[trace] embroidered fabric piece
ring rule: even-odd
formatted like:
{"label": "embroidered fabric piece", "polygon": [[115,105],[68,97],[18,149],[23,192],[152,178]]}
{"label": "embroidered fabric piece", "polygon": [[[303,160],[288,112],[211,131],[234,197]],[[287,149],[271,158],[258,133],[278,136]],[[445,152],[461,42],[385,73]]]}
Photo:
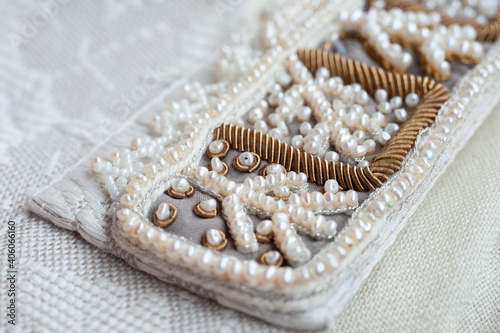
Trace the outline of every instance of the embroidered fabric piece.
{"label": "embroidered fabric piece", "polygon": [[[131,150],[112,155],[110,162],[97,158],[92,163],[95,171],[107,174],[105,184],[113,201],[107,214],[113,218],[112,226],[105,222],[79,224],[82,235],[90,241],[122,257],[138,268],[251,314],[264,306],[267,312],[258,316],[273,323],[278,318],[288,318],[281,324],[304,329],[320,329],[332,323],[328,309],[340,310],[355,288],[341,289],[345,281],[356,277],[360,282],[374,264],[374,259],[394,232],[390,226],[403,223],[402,208],[411,211],[449,160],[444,157],[455,154],[458,137],[474,126],[474,117],[482,118],[487,113],[470,116],[469,111],[480,107],[480,95],[488,93],[499,65],[496,60],[498,46],[494,45],[484,60],[461,79],[450,97],[443,86],[427,78],[393,75],[317,49],[298,50],[298,57],[293,55],[322,25],[305,30],[304,37],[296,42],[286,39],[291,45],[272,48],[262,59],[269,64],[280,63],[285,58],[298,70],[287,73],[299,83],[307,84],[307,69],[316,74],[319,87],[331,76],[341,75],[342,84],[358,94],[365,91],[374,96],[379,114],[393,112],[403,125],[383,128],[385,117],[372,122],[370,134],[378,143],[363,144],[370,140],[362,137],[356,143],[315,126],[294,142],[308,152],[301,153],[299,149],[278,140],[290,129],[279,122],[289,116],[279,104],[273,105],[273,94],[284,100],[288,91],[271,90],[267,103],[278,107],[274,112],[282,119],[275,122],[276,131],[263,134],[263,123],[255,132],[240,125],[220,124],[225,115],[237,120],[266,96],[261,84],[274,89],[274,78],[280,67],[255,64],[253,74],[236,83],[205,87],[203,92],[228,89],[229,95],[219,95],[214,108],[205,114],[203,106],[193,107],[193,121],[176,119],[179,129],[186,125],[182,133],[153,140],[135,139]],[[309,102],[318,123],[339,121],[348,127],[349,117],[334,107],[322,107],[312,89]],[[245,181],[231,183],[222,174],[232,175],[233,168],[243,173],[261,172],[267,177],[257,176],[252,180],[266,191],[273,191],[273,197],[264,194],[255,202],[257,194],[244,196],[254,187],[247,176],[238,176]],[[201,215],[214,210],[210,197],[221,199],[223,215],[230,232],[225,231],[221,217],[200,226],[201,216],[194,221],[186,212]],[[339,13],[334,7],[322,3],[306,22],[317,20],[327,25]],[[154,131],[170,134],[174,122],[164,113],[153,119]],[[294,196],[293,190],[303,190],[307,180],[324,186],[324,194],[317,191]],[[99,183],[87,184],[86,193],[94,192],[104,202],[108,202]],[[272,244],[258,244],[258,234],[272,238],[281,255]],[[39,202],[47,194],[43,193],[33,198],[32,208],[41,214]],[[381,97],[383,91],[392,98],[399,97],[410,110],[410,117],[398,101]],[[324,143],[306,145],[319,140],[305,140],[312,129]],[[285,168],[270,174],[270,166],[260,164],[265,160]],[[251,219],[244,211],[256,212],[263,215],[263,221]],[[173,113],[188,105],[170,104],[169,109]],[[183,201],[177,206],[161,204],[172,199]],[[337,155],[327,147],[330,139],[337,147]],[[73,179],[89,172],[83,169],[76,170]],[[211,159],[199,161],[208,148]],[[337,220],[327,220],[322,216],[333,213]],[[339,187],[349,192],[336,196]],[[316,42],[316,46],[326,38],[324,33]],[[223,162],[216,154],[227,153]],[[372,192],[366,196],[352,190]],[[237,156],[230,148],[244,151]],[[180,144],[169,146],[179,136]],[[329,75],[320,73],[324,65]],[[286,79],[278,85],[289,86]],[[248,121],[256,113],[250,110]],[[266,227],[264,218],[272,218]],[[245,254],[258,251],[259,256]],[[354,12],[349,20],[360,15]],[[263,222],[261,233],[256,229]],[[353,116],[355,123],[363,120]],[[296,117],[308,117],[306,112]],[[370,160],[364,158],[376,152]],[[353,97],[344,96],[344,102]],[[164,227],[159,221],[168,221]]]}

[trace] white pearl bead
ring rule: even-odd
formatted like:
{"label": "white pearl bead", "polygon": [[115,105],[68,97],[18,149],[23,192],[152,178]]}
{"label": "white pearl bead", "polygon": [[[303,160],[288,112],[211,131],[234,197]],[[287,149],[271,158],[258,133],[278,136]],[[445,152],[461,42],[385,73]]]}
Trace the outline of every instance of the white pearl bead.
{"label": "white pearl bead", "polygon": [[217,246],[221,244],[223,241],[223,240],[222,236],[218,230],[214,229],[209,229],[206,234],[206,238],[208,243],[213,246]]}
{"label": "white pearl bead", "polygon": [[408,115],[407,111],[403,108],[399,108],[400,109],[396,109],[394,112],[396,120],[396,121],[401,123],[407,120],[408,116]]}
{"label": "white pearl bead", "polygon": [[264,114],[267,114],[269,106],[266,100],[262,100],[258,103],[258,107],[262,110]]}
{"label": "white pearl bead", "polygon": [[388,97],[387,91],[383,89],[377,89],[375,92],[374,96],[376,101],[378,103],[386,101]]}
{"label": "white pearl bead", "polygon": [[321,215],[317,215],[319,216],[315,216],[315,218],[311,225],[310,229],[313,234],[318,234],[322,232],[325,222],[325,217]]}
{"label": "white pearl bead", "polygon": [[157,231],[153,228],[144,227],[145,230],[139,235],[139,240],[142,244],[146,245],[150,245],[152,242],[153,238],[155,238],[157,234]]}
{"label": "white pearl bead", "polygon": [[266,122],[262,120],[258,120],[254,125],[254,128],[255,130],[260,132],[267,133],[269,128]]}
{"label": "white pearl bead", "polygon": [[278,114],[274,113],[273,113],[268,116],[268,121],[271,126],[276,127],[281,120],[282,120],[280,116]]}
{"label": "white pearl bead", "polygon": [[299,186],[303,184],[306,184],[308,180],[308,178],[306,174],[302,172],[297,175],[298,179],[297,177],[296,185],[300,185]]}
{"label": "white pearl bead", "polygon": [[254,164],[255,160],[254,155],[249,152],[244,152],[238,156],[238,162],[242,165],[247,166],[251,166]]}
{"label": "white pearl bead", "polygon": [[409,93],[405,98],[405,103],[410,107],[416,107],[419,103],[419,96],[415,93]]}
{"label": "white pearl bead", "polygon": [[130,209],[126,208],[124,209],[122,209],[118,210],[116,214],[118,219],[121,221],[125,221],[131,218],[132,217],[132,213]]}
{"label": "white pearl bead", "polygon": [[362,167],[367,167],[369,166],[369,162],[365,160],[363,160],[358,163],[358,167],[364,168]]}
{"label": "white pearl bead", "polygon": [[272,174],[283,173],[285,172],[285,168],[282,165],[278,164],[271,164],[266,167],[266,170],[267,174]]}
{"label": "white pearl bead", "polygon": [[172,188],[176,191],[179,192],[184,193],[188,191],[190,186],[187,180],[183,178],[181,178],[172,184]]}
{"label": "white pearl bead", "polygon": [[337,224],[336,222],[332,220],[329,220],[324,223],[322,232],[328,237],[334,236],[337,232]]}
{"label": "white pearl bead", "polygon": [[307,192],[305,192],[301,194],[300,199],[301,197],[302,206],[305,208],[312,208],[312,197],[311,193]]}
{"label": "white pearl bead", "polygon": [[279,252],[274,250],[270,251],[268,251],[264,256],[264,261],[269,265],[276,265],[278,262],[281,256]]}
{"label": "white pearl bead", "polygon": [[367,153],[367,150],[365,146],[361,145],[356,145],[354,149],[350,150],[351,155],[355,158],[360,158],[364,157]]}
{"label": "white pearl bead", "polygon": [[224,169],[223,165],[221,161],[218,157],[215,157],[211,159],[211,168],[212,170],[218,172],[216,173],[221,173]]}
{"label": "white pearl bead", "polygon": [[312,128],[312,125],[308,122],[304,122],[300,125],[299,129],[300,133],[304,136],[306,136]]}
{"label": "white pearl bead", "polygon": [[[144,231],[145,227],[144,223],[140,222],[132,229],[131,229],[129,233],[131,237],[135,239],[139,238],[142,232]],[[135,219],[132,218],[132,219],[127,222],[130,222]],[[129,223],[124,223],[123,226],[127,225]]]}
{"label": "white pearl bead", "polygon": [[271,233],[273,229],[273,224],[271,220],[263,220],[257,225],[256,230],[259,234],[263,235],[267,235]]}
{"label": "white pearl bead", "polygon": [[353,207],[357,206],[358,202],[358,195],[356,191],[350,190],[348,190],[346,196],[346,202],[348,206]]}
{"label": "white pearl bead", "polygon": [[124,206],[129,208],[135,205],[137,200],[138,200],[138,196],[135,194],[125,194],[120,197],[120,203]]}
{"label": "white pearl bead", "polygon": [[372,213],[377,217],[382,217],[386,211],[386,206],[381,202],[377,200],[374,200],[370,202],[367,207],[368,211]]}
{"label": "white pearl bead", "polygon": [[222,191],[222,190],[228,181],[226,177],[221,175],[219,175],[214,181],[212,185],[213,188],[219,193],[223,192]]}
{"label": "white pearl bead", "polygon": [[118,179],[116,181],[117,186],[122,187],[126,186],[127,184],[127,179],[124,177],[118,177]]}
{"label": "white pearl bead", "polygon": [[291,141],[291,145],[295,148],[301,149],[303,145],[304,141],[304,137],[301,135],[296,135],[292,137]]}
{"label": "white pearl bead", "polygon": [[385,115],[380,112],[376,112],[372,115],[372,119],[375,119],[378,123],[380,126],[384,126],[387,122]]}
{"label": "white pearl bead", "polygon": [[167,219],[170,216],[171,212],[169,206],[166,202],[162,202],[158,207],[156,211],[156,216],[159,220],[163,220]]}
{"label": "white pearl bead", "polygon": [[282,186],[278,186],[273,189],[274,195],[275,195],[280,198],[287,197],[290,195],[290,190],[288,187]]}
{"label": "white pearl bead", "polygon": [[312,208],[317,210],[322,208],[323,202],[323,195],[319,192],[314,192],[311,194],[312,204]]}
{"label": "white pearl bead", "polygon": [[287,176],[287,180],[290,186],[296,184],[298,177],[298,176],[295,171],[290,171],[289,173],[288,171],[286,178]]}
{"label": "white pearl bead", "polygon": [[137,228],[141,223],[138,217],[134,216],[131,216],[131,218],[122,223],[122,230],[127,233],[129,233],[133,230]]}
{"label": "white pearl bead", "polygon": [[358,130],[354,132],[352,136],[358,143],[364,142],[366,138],[366,133],[364,131]]}
{"label": "white pearl bead", "polygon": [[317,71],[316,70],[315,77],[329,78],[330,77],[330,73],[328,69],[324,67],[320,67]]}
{"label": "white pearl bead", "polygon": [[341,209],[345,208],[346,204],[346,196],[344,192],[339,192],[335,194],[335,206],[337,209]]}
{"label": "white pearl bead", "polygon": [[207,173],[209,172],[207,168],[205,167],[196,167],[194,174],[195,178],[199,181],[203,181],[204,178]]}
{"label": "white pearl bead", "polygon": [[253,108],[248,114],[248,120],[251,124],[255,124],[258,121],[262,119],[264,115],[263,111],[259,108]]}
{"label": "white pearl bead", "polygon": [[247,231],[244,232],[237,235],[235,241],[238,246],[238,250],[241,252],[254,252],[258,246],[256,242],[255,236],[251,233]]}
{"label": "white pearl bead", "polygon": [[156,248],[158,250],[163,250],[165,249],[167,245],[167,241],[168,237],[165,233],[161,232],[158,232],[152,240],[152,243],[155,249]]}
{"label": "white pearl bead", "polygon": [[300,106],[296,111],[296,117],[298,121],[303,122],[309,121],[311,117],[312,111],[310,107],[306,106]]}
{"label": "white pearl bead", "polygon": [[325,181],[324,190],[326,192],[330,192],[334,194],[338,192],[339,188],[339,185],[337,181],[332,179]]}
{"label": "white pearl bead", "polygon": [[378,142],[383,145],[384,145],[390,140],[391,136],[390,134],[384,131],[382,131],[377,137]]}
{"label": "white pearl bead", "polygon": [[385,126],[384,131],[385,131],[390,134],[391,134],[391,136],[399,130],[399,125],[398,125],[394,123],[390,123]]}
{"label": "white pearl bead", "polygon": [[303,257],[304,250],[302,247],[298,246],[291,246],[287,248],[285,252],[289,260],[293,262],[298,261]]}
{"label": "white pearl bead", "polygon": [[340,156],[339,155],[337,152],[333,151],[327,151],[325,155],[325,160],[327,160],[329,162],[334,162],[339,161]]}
{"label": "white pearl bead", "polygon": [[215,210],[217,206],[217,203],[215,199],[209,199],[200,202],[200,208],[207,212],[210,212]]}
{"label": "white pearl bead", "polygon": [[258,176],[254,178],[254,182],[256,190],[264,190],[266,186],[266,182],[265,178],[261,176]]}
{"label": "white pearl bead", "polygon": [[277,75],[277,81],[282,87],[286,87],[289,86],[292,81],[292,79],[289,74],[285,71],[282,72],[278,74],[280,75]]}
{"label": "white pearl bead", "polygon": [[284,185],[287,179],[285,174],[281,172],[277,172],[279,173],[275,173],[274,175],[276,183],[277,186]]}
{"label": "white pearl bead", "polygon": [[284,135],[284,134],[281,130],[277,128],[273,128],[268,132],[268,136],[269,135],[279,140],[283,139]]}
{"label": "white pearl bead", "polygon": [[391,98],[389,102],[392,109],[396,109],[401,107],[403,103],[403,101],[401,97],[400,96],[396,96],[392,98]]}
{"label": "white pearl bead", "polygon": [[367,150],[367,154],[371,154],[375,152],[376,148],[376,144],[374,140],[370,139],[367,139],[363,144],[363,146],[365,146]]}
{"label": "white pearl bead", "polygon": [[445,59],[445,51],[439,48],[435,48],[437,49],[432,50],[431,56],[431,60],[436,63],[440,63],[444,61]]}
{"label": "white pearl bead", "polygon": [[91,161],[91,165],[94,171],[100,173],[102,170],[103,164],[103,160],[101,157],[95,156],[97,157],[93,157]]}
{"label": "white pearl bead", "polygon": [[[275,114],[278,115],[281,119],[282,121],[291,122],[292,118],[292,111],[289,106],[284,105],[277,108],[276,107]],[[289,101],[289,98],[284,98],[284,101],[288,101],[290,105],[291,103],[291,101]]]}
{"label": "white pearl bead", "polygon": [[357,93],[356,98],[356,103],[358,103],[360,105],[365,105],[369,103],[370,98],[368,94],[365,90],[361,90],[361,91]]}
{"label": "white pearl bead", "polygon": [[390,114],[392,110],[390,103],[386,101],[382,101],[384,102],[380,102],[377,106],[377,110],[384,114]]}
{"label": "white pearl bead", "polygon": [[308,153],[309,154],[315,154],[319,151],[319,147],[320,148],[318,143],[313,141],[314,142],[307,142],[303,147],[304,151]]}
{"label": "white pearl bead", "polygon": [[358,114],[352,111],[351,111],[347,113],[347,114],[344,118],[344,122],[349,128],[353,128],[356,124],[358,122],[358,118],[359,118]]}
{"label": "white pearl bead", "polygon": [[282,136],[286,136],[285,137],[289,135],[289,131],[287,126],[285,122],[286,121],[279,121],[276,128],[278,131],[279,129],[282,134]]}

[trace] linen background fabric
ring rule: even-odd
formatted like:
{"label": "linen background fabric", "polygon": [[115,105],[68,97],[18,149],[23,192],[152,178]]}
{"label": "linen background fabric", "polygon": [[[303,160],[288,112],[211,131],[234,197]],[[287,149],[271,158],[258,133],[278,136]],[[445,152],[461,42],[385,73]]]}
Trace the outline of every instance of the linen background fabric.
{"label": "linen background fabric", "polygon": [[[17,331],[50,332],[117,331],[208,331],[245,332],[282,330],[165,283],[88,244],[76,233],[61,229],[29,212],[25,202],[36,190],[51,183],[119,129],[121,124],[161,91],[175,89],[186,76],[210,78],[213,60],[244,14],[255,19],[257,1],[246,4],[241,1],[170,1],[166,3],[152,0],[87,2],[66,1],[6,2],[0,4],[0,187],[0,240],[1,280],[6,282],[6,221],[15,220],[17,229]],[[341,316],[332,331],[345,332],[370,331],[500,332],[500,208],[498,183],[500,107],[496,107],[431,191]],[[0,325],[14,331],[3,314],[0,318]],[[3,309],[7,301],[6,292],[0,292],[0,304]]]}

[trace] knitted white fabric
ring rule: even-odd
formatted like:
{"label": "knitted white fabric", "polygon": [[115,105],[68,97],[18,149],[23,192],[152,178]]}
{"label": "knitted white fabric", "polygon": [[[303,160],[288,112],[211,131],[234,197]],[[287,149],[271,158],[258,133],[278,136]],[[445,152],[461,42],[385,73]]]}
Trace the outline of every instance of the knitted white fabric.
{"label": "knitted white fabric", "polygon": [[[102,140],[111,135],[122,120],[126,119],[149,99],[131,100],[129,107],[116,112],[111,103],[126,98],[154,65],[163,65],[176,59],[165,57],[173,45],[164,40],[166,34],[161,29],[162,16],[175,11],[172,7],[144,0],[152,9],[148,11],[135,2],[108,1],[105,5],[68,2],[28,39],[13,54],[9,40],[2,45],[0,80],[1,92],[0,116],[2,120],[0,210],[2,221],[13,220],[17,221],[18,255],[18,331],[149,331],[280,331],[274,327],[162,282],[91,246],[78,235],[59,228],[29,213],[25,205],[28,188],[46,186]],[[500,160],[499,139],[500,114],[497,107],[429,194],[424,202],[340,318],[334,331],[447,331],[486,332],[499,331],[500,313],[500,233],[498,191],[499,176],[494,173]],[[184,2],[174,17],[194,17],[204,27],[184,39],[199,41],[196,47],[181,50],[183,54],[198,53],[190,63],[200,63],[224,40],[228,31],[214,11],[210,22],[207,8],[189,7],[191,2]],[[0,21],[2,36],[25,29],[23,18],[34,19],[41,7],[10,2],[0,9],[9,19]],[[1,224],[0,258],[6,258],[5,223]],[[116,26],[114,31],[90,28],[111,22]],[[57,42],[76,39],[67,36],[77,36],[79,48]],[[172,80],[164,80],[150,94],[169,86]],[[234,24],[235,16],[228,15],[224,24]],[[3,291],[0,297],[2,308],[7,299]],[[1,315],[0,326],[6,327],[6,317]],[[146,27],[138,38],[137,27]],[[147,46],[137,48],[143,37]],[[5,280],[5,270],[1,269],[0,278]],[[109,77],[99,76],[106,70]]]}

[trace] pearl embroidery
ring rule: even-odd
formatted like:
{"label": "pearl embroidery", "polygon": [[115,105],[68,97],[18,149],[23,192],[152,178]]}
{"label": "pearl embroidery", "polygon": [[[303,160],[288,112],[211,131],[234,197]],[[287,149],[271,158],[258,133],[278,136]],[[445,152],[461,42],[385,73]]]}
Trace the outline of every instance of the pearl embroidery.
{"label": "pearl embroidery", "polygon": [[209,146],[207,151],[207,155],[211,158],[218,157],[216,158],[221,158],[225,156],[229,150],[229,144],[224,140],[216,140],[212,142],[211,142]]}
{"label": "pearl embroidery", "polygon": [[286,173],[286,171],[285,169],[282,165],[278,164],[270,163],[265,166],[260,170],[260,174],[261,176],[265,177],[270,174]]}
{"label": "pearl embroidery", "polygon": [[340,15],[341,24],[345,30],[351,33],[358,33],[363,40],[368,52],[386,68],[395,72],[404,73],[413,61],[410,53],[404,51],[400,45],[390,41],[395,40],[406,46],[418,49],[420,59],[426,70],[439,81],[450,79],[451,71],[450,63],[446,59],[458,60],[467,63],[478,63],[483,54],[483,49],[481,43],[475,41],[477,34],[475,29],[469,25],[460,26],[456,24],[449,27],[440,25],[441,18],[439,14],[435,12],[428,13],[404,12],[396,7],[388,11],[373,9],[368,12],[356,11],[352,13],[344,12]]}
{"label": "pearl embroidery", "polygon": [[238,161],[242,166],[246,166],[249,167],[253,165],[255,161],[255,159],[251,153],[246,152],[241,154],[238,157]]}
{"label": "pearl embroidery", "polygon": [[205,234],[203,237],[202,242],[203,246],[207,247],[214,250],[219,251],[223,250],[227,245],[228,242],[225,235],[222,231],[214,229],[209,229]]}
{"label": "pearl embroidery", "polygon": [[281,267],[283,263],[283,256],[278,251],[274,250],[270,250],[263,253],[259,256],[258,261],[259,263],[272,266]]}
{"label": "pearl embroidery", "polygon": [[194,193],[194,188],[188,183],[186,179],[182,178],[180,178],[174,181],[173,180],[172,186],[168,189],[167,194],[173,198],[178,199],[182,199],[186,197],[191,197]]}
{"label": "pearl embroidery", "polygon": [[218,157],[213,157],[211,161],[207,166],[208,170],[217,172],[219,174],[224,176],[228,174],[229,170],[229,168],[226,163],[221,161]]}
{"label": "pearl embroidery", "polygon": [[261,161],[261,158],[257,154],[248,152],[244,152],[233,159],[233,165],[238,171],[247,172],[252,172],[256,170],[260,165]]}
{"label": "pearl embroidery", "polygon": [[156,218],[160,220],[164,220],[170,216],[171,212],[169,207],[167,203],[161,203],[158,207],[156,211]]}
{"label": "pearl embroidery", "polygon": [[177,210],[176,206],[171,203],[162,202],[158,207],[155,212],[153,216],[153,223],[158,226],[163,228],[168,226],[174,222],[176,220],[177,216]]}
{"label": "pearl embroidery", "polygon": [[327,181],[324,186],[324,193],[329,192],[333,194],[335,194],[338,192],[339,188],[338,182],[335,180],[331,179]]}
{"label": "pearl embroidery", "polygon": [[194,210],[195,214],[203,218],[212,218],[216,216],[218,212],[217,209],[217,203],[215,199],[207,199],[209,200],[202,201],[193,207],[193,212]]}
{"label": "pearl embroidery", "polygon": [[255,230],[257,240],[262,243],[269,243],[273,237],[273,224],[271,220],[262,220],[257,226]]}
{"label": "pearl embroidery", "polygon": [[[310,258],[311,254],[308,248],[304,244],[301,238],[297,235],[296,230],[292,228],[287,215],[282,213],[273,214],[272,220],[273,224],[273,231],[275,242],[278,247],[281,251],[289,264],[295,266],[306,261]],[[310,216],[313,217],[314,213]]]}
{"label": "pearl embroidery", "polygon": [[[133,150],[110,158],[111,162],[98,158],[93,159],[92,164],[94,170],[106,174],[105,183],[113,198],[120,199],[123,208],[117,211],[117,217],[120,222],[120,228],[133,239],[159,250],[168,249],[168,259],[193,265],[201,269],[214,269],[213,273],[218,276],[224,276],[233,281],[246,281],[244,274],[252,261],[246,262],[225,260],[223,266],[221,257],[203,251],[178,239],[164,238],[137,216],[135,210],[153,181],[159,179],[169,167],[174,166],[181,162],[183,156],[193,150],[193,143],[187,140],[199,137],[201,132],[192,128],[180,134],[166,129],[164,133],[172,133],[170,138],[158,140],[137,140],[132,145]],[[331,273],[347,255],[352,248],[358,246],[395,204],[405,198],[411,190],[425,174],[443,147],[456,122],[460,121],[472,98],[478,93],[478,89],[493,70],[497,71],[500,65],[495,63],[478,67],[469,87],[462,87],[459,96],[451,106],[447,107],[427,134],[423,136],[419,142],[426,141],[426,147],[417,147],[415,164],[395,176],[359,214],[355,215],[338,237],[334,247],[330,248],[318,261],[307,263],[296,269],[285,269],[261,271],[264,278],[259,279],[259,284],[266,285],[272,284],[284,290],[305,283],[311,283],[327,272]],[[281,48],[292,45],[295,38],[291,33],[279,33],[267,31],[264,38],[270,45],[280,45],[274,51],[281,52]],[[238,192],[243,190],[241,186],[228,182],[221,187],[220,193],[228,194],[232,191]],[[336,233],[336,223],[331,221],[324,221],[324,234]],[[286,97],[284,93],[276,92],[268,103],[277,106],[279,99]],[[384,132],[390,134],[396,132],[394,127],[379,121]],[[201,173],[204,177],[210,173],[208,168],[192,170],[195,179]],[[168,146],[175,135],[185,138],[174,148]],[[343,195],[338,196],[339,206],[347,205],[348,195],[340,191]],[[361,92],[354,100],[361,106],[365,105],[365,94]],[[265,66],[263,70],[255,69],[252,78],[254,83],[265,71]],[[324,202],[335,202],[335,194],[324,193]],[[221,113],[226,100],[222,98],[215,108],[214,112]],[[193,119],[196,128],[210,114],[199,112],[200,123]],[[289,202],[296,202],[302,198],[292,193],[289,198]],[[315,194],[305,201],[318,203],[319,196]],[[314,23],[305,16],[296,23],[308,22],[309,26]],[[283,133],[285,127],[278,121],[275,128]],[[158,124],[170,121],[157,120],[158,130],[163,131],[163,126]],[[201,259],[199,265],[190,258],[209,258],[211,254],[210,260]],[[218,176],[216,172],[206,178],[213,181]],[[389,104],[396,114],[397,107],[389,99]],[[307,112],[303,115],[296,115],[297,119],[307,119]],[[262,180],[251,179],[258,186],[262,185]],[[287,111],[282,109],[278,113],[286,118]],[[278,82],[284,85],[288,84],[285,77]],[[316,223],[310,230],[318,231],[320,229]],[[155,162],[144,164],[146,158]],[[167,181],[163,188],[168,189],[170,185]],[[309,272],[309,278],[305,279],[305,271]],[[303,146],[305,136],[310,133],[304,133],[302,141]],[[352,133],[353,138],[358,143],[357,136]],[[289,31],[297,31],[296,26]],[[380,108],[387,110],[386,104]],[[336,156],[327,155],[333,160]],[[360,164],[368,161],[360,160]],[[221,93],[226,88],[220,88]],[[312,148],[318,148],[313,143]]]}
{"label": "pearl embroidery", "polygon": [[436,1],[432,0],[419,2],[394,0],[387,0],[383,1],[377,1],[375,5],[378,8],[389,7],[387,8],[400,7],[404,10],[409,10],[426,12],[436,10],[441,14],[443,21],[446,21],[446,25],[461,24],[465,22],[472,25],[476,30],[478,34],[476,41],[495,41],[500,34],[498,25],[499,21],[498,14],[499,7],[497,1],[478,1],[456,0],[451,1],[443,0]]}
{"label": "pearl embroidery", "polygon": [[[250,124],[254,123],[254,129],[261,132],[266,133],[275,138],[285,141],[290,134],[288,126],[293,120],[301,121],[300,134],[292,137],[289,143],[294,147],[316,156],[323,156],[333,161],[339,161],[338,152],[328,150],[331,143],[340,151],[351,156],[358,162],[362,161],[366,155],[373,154],[377,148],[373,139],[384,145],[388,140],[388,134],[380,135],[387,122],[386,116],[390,115],[394,110],[403,106],[403,97],[395,96],[391,99],[392,103],[387,101],[388,93],[383,89],[379,89],[375,94],[375,99],[378,103],[376,112],[369,116],[365,107],[370,99],[368,93],[361,88],[359,84],[345,85],[340,77],[330,77],[329,71],[325,68],[318,68],[315,81],[302,63],[293,56],[287,61],[287,69],[291,76],[290,87],[285,92],[279,84],[274,85],[269,91],[268,102],[276,104],[275,113],[270,112],[266,123],[263,111],[259,109],[254,109],[250,112],[248,120]],[[418,104],[419,98],[410,93],[410,97],[404,96],[413,109]],[[317,124],[313,127],[309,121],[313,115]],[[259,120],[255,122],[257,113]],[[307,103],[312,107],[302,104]]]}
{"label": "pearl embroidery", "polygon": [[[384,206],[370,204],[368,212],[359,215],[353,222],[353,232],[346,230],[343,237],[339,239],[334,251],[325,254],[323,261],[317,264],[311,264],[310,268],[311,272],[320,272],[324,269],[330,270],[338,267],[339,263],[353,244],[358,244],[361,235],[372,231],[372,225],[378,221],[379,217],[384,216],[385,209]],[[421,176],[424,171],[418,168],[410,168],[410,172],[403,172],[400,176],[401,181],[393,183],[397,185],[387,187],[387,191],[391,193],[408,193],[409,189],[416,184],[414,176]],[[123,229],[126,233],[131,232],[131,236],[136,235],[138,231],[144,231],[145,227],[141,223],[139,219],[132,215],[125,209],[117,211],[117,217],[124,222]],[[295,283],[304,283],[304,280],[300,279],[302,268],[295,273],[289,273],[293,271],[285,271],[292,276],[287,276],[283,283],[277,281],[279,288],[289,288],[295,285]],[[176,253],[181,248],[181,244],[179,240],[163,240],[169,244],[165,244],[159,241],[152,243],[159,247],[167,246],[172,249],[171,254]],[[436,135],[430,134],[430,142],[436,143],[437,147],[442,147],[444,137],[440,134]],[[463,109],[461,102],[457,102],[456,107],[451,108],[450,111],[459,116]],[[440,128],[441,133],[445,133],[445,137],[449,132],[444,130],[444,125],[439,125],[434,128]],[[264,279],[260,282],[264,285],[272,282]],[[398,196],[396,200],[402,200],[403,196]],[[294,281],[296,282],[285,283],[285,281]],[[279,276],[285,278],[285,273]],[[216,270],[215,274],[220,275]],[[156,239],[157,235],[152,238]],[[498,67],[500,69],[500,62]]]}

